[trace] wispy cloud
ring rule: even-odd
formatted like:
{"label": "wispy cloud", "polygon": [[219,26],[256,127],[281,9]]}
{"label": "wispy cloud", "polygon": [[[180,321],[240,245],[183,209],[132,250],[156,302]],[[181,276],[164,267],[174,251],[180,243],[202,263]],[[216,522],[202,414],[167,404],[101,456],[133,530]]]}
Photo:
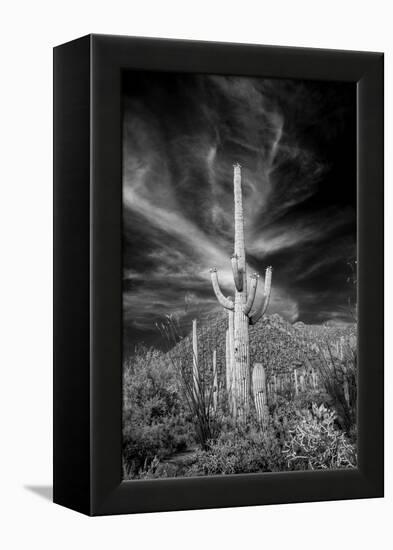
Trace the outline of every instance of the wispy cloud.
{"label": "wispy cloud", "polygon": [[[304,294],[293,286],[294,281],[300,284],[333,262],[345,261],[343,248],[338,247],[335,255],[323,254],[325,243],[348,229],[354,218],[354,207],[336,206],[331,198],[314,212],[304,205],[320,193],[331,168],[331,159],[310,142],[306,126],[314,123],[313,117],[327,110],[322,99],[303,83],[232,77],[174,75],[172,80],[135,72],[132,79],[138,79],[141,90],[125,90],[123,136],[124,296],[125,322],[140,329],[150,327],[159,316],[175,312],[180,316],[190,306],[208,311],[218,308],[209,284],[209,267],[218,267],[222,287],[229,294],[233,288],[229,259],[233,249],[233,204],[232,163],[241,162],[249,269],[264,273],[264,268],[274,260],[280,268],[275,271],[271,309],[295,321],[304,309]],[[337,304],[333,300],[322,316],[329,318],[337,314]],[[304,251],[308,272],[299,268],[299,249]],[[299,104],[304,104],[304,120],[299,116]],[[331,114],[327,126],[336,124]],[[328,133],[322,124],[320,134]],[[319,248],[323,257],[314,255]]]}

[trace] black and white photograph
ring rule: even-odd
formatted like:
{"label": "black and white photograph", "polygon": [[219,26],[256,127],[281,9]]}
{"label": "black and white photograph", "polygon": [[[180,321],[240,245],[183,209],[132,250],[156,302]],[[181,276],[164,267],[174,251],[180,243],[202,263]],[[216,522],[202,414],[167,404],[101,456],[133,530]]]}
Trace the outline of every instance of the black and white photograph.
{"label": "black and white photograph", "polygon": [[122,448],[123,480],[136,480],[292,471],[349,469],[357,468],[357,288],[356,87],[353,82],[320,81],[127,70],[122,76],[122,243],[123,365]]}
{"label": "black and white photograph", "polygon": [[279,550],[385,549],[391,537],[393,477],[386,474],[392,459],[393,378],[390,374],[393,297],[392,277],[393,202],[391,161],[384,144],[393,142],[393,109],[388,109],[393,81],[393,34],[387,1],[311,3],[307,0],[198,2],[148,0],[144,2],[69,0],[65,3],[23,0],[3,5],[1,113],[2,154],[2,335],[1,456],[2,520],[0,548],[36,550],[123,549],[126,545],[145,550],[255,550],[262,545]]}

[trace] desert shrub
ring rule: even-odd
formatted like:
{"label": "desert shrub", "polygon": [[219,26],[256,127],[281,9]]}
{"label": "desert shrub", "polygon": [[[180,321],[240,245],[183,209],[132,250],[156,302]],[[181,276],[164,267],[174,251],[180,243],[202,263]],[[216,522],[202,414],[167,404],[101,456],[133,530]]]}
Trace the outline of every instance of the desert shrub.
{"label": "desert shrub", "polygon": [[140,469],[148,467],[154,458],[161,459],[176,452],[184,450],[190,444],[190,425],[186,418],[178,416],[176,417],[164,417],[154,423],[145,425],[134,421],[130,422],[123,434],[123,454],[127,469],[128,474],[134,478]]}
{"label": "desert shrub", "polygon": [[[323,385],[330,398],[330,403],[336,410],[336,420],[349,437],[356,432],[357,386],[357,352],[349,344],[345,345],[340,357],[336,354],[331,344],[325,341],[324,345],[319,346],[319,357],[318,366]],[[345,393],[345,385],[346,383],[347,395]]]}
{"label": "desert shrub", "polygon": [[290,400],[281,395],[277,395],[274,401],[269,404],[270,417],[283,416],[291,417],[296,416],[296,412],[311,409],[315,402],[318,406],[322,404],[328,404],[332,401],[326,391],[318,389],[319,390],[308,389],[308,391],[300,392],[296,395],[294,393]]}
{"label": "desert shrub", "polygon": [[195,463],[196,457],[196,453],[191,451],[188,457],[182,457],[181,461],[179,459],[171,461],[172,460],[161,461],[157,456],[149,463],[140,468],[136,476],[139,479],[149,479],[170,478],[187,476],[191,466]]}
{"label": "desert shrub", "polygon": [[279,471],[285,466],[282,456],[282,446],[274,431],[269,428],[264,432],[251,426],[244,429],[238,428],[233,431],[223,431],[215,442],[211,442],[208,451],[198,451],[194,463],[187,472],[187,476],[215,475]]}
{"label": "desert shrub", "polygon": [[147,468],[155,457],[162,458],[170,454],[184,449],[190,443],[191,419],[187,415],[177,390],[176,376],[170,364],[162,353],[156,350],[139,347],[133,357],[128,360],[124,366],[123,383],[123,456],[125,468],[128,476],[134,477],[141,468]]}
{"label": "desert shrub", "polygon": [[356,467],[356,448],[347,438],[344,433],[335,427],[336,413],[322,405],[313,404],[312,409],[298,412],[298,422],[287,425],[289,436],[284,444],[283,453],[286,459],[288,469],[301,470],[330,469]]}
{"label": "desert shrub", "polygon": [[139,479],[150,479],[169,478],[178,477],[178,467],[173,464],[161,463],[158,457],[156,455],[149,464],[145,463],[139,470],[136,477]]}
{"label": "desert shrub", "polygon": [[314,403],[309,409],[298,409],[296,403],[288,403],[277,410],[270,418],[268,427],[263,431],[252,421],[246,426],[234,426],[228,418],[224,423],[220,435],[215,442],[211,442],[207,451],[199,451],[195,456],[195,460],[186,473],[189,476],[214,475],[282,471],[356,467],[356,450],[342,431],[335,426],[335,412],[330,410],[322,404],[318,406]]}

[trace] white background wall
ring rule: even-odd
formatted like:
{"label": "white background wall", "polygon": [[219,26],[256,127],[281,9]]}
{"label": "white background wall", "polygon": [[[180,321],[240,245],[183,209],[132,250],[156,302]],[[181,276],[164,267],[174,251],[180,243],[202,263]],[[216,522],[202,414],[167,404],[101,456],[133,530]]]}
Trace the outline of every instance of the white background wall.
{"label": "white background wall", "polygon": [[[392,142],[392,111],[389,97],[391,93],[393,40],[392,35],[392,16],[388,1],[270,1],[165,1],[75,0],[47,2],[36,0],[3,3],[0,18],[0,133],[1,137],[0,268],[1,353],[0,402],[0,544],[3,548],[98,548],[251,548],[307,549],[392,548],[392,455],[391,418],[392,406],[391,347],[387,351],[386,411],[387,415],[387,478],[385,499],[236,509],[97,518],[91,519],[54,505],[27,487],[51,484],[52,285],[52,46],[91,32],[284,45],[384,51],[386,72],[386,152],[390,150]],[[392,235],[392,192],[387,184],[387,245]],[[392,292],[387,285],[386,311],[392,311]],[[392,280],[392,258],[387,256],[387,280]],[[386,182],[390,183],[391,163],[387,157]],[[387,341],[391,335],[391,318],[387,316]]]}

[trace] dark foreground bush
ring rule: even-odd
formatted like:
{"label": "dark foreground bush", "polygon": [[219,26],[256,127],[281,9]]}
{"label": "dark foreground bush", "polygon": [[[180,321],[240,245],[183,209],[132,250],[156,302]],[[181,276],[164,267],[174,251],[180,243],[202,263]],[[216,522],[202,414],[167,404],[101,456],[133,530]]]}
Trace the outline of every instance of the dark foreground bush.
{"label": "dark foreground bush", "polygon": [[137,354],[124,366],[123,389],[123,457],[125,477],[138,477],[139,470],[147,470],[155,457],[159,460],[171,454],[185,449],[190,440],[192,425],[184,410],[184,406],[178,393],[175,377],[171,366],[165,358],[159,351],[140,348]]}
{"label": "dark foreground bush", "polygon": [[356,448],[335,424],[335,412],[322,405],[313,404],[309,409],[296,410],[295,405],[288,407],[285,415],[276,414],[270,421],[268,428],[263,432],[254,426],[243,430],[237,429],[223,433],[216,442],[212,442],[208,451],[198,453],[193,464],[186,474],[192,476],[284,471],[346,468],[357,467]]}
{"label": "dark foreground bush", "polygon": [[279,471],[285,467],[285,461],[282,455],[282,446],[274,431],[270,428],[265,432],[255,430],[228,432],[221,435],[216,441],[212,443],[208,451],[201,451],[197,454],[195,462],[190,468],[186,475],[191,476],[230,474]]}
{"label": "dark foreground bush", "polygon": [[334,407],[336,411],[336,421],[351,439],[354,443],[354,435],[357,431],[357,350],[354,343],[341,343],[340,352],[336,352],[328,342],[319,346],[319,354],[318,369],[323,384],[329,396],[331,401],[330,405]]}

